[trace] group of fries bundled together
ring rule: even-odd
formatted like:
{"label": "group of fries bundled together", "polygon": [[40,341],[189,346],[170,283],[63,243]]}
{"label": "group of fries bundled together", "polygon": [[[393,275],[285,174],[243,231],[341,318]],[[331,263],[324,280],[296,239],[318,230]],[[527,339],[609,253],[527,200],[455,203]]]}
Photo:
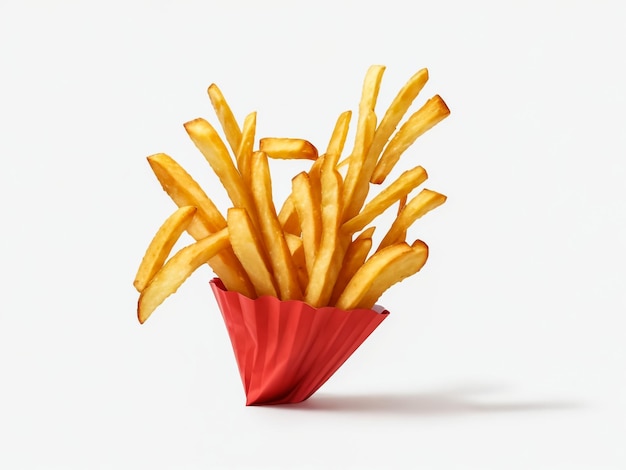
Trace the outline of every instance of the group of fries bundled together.
{"label": "group of fries bundled together", "polygon": [[[419,271],[428,259],[428,247],[422,240],[406,241],[407,230],[419,218],[445,201],[445,195],[423,188],[414,196],[410,193],[427,179],[427,172],[419,165],[409,169],[368,200],[371,185],[383,183],[403,153],[421,135],[450,114],[449,110],[439,95],[429,99],[397,128],[428,79],[428,71],[423,69],[414,74],[399,92],[379,122],[374,110],[385,66],[372,66],[367,71],[363,85],[352,149],[346,158],[342,158],[352,114],[349,110],[339,115],[325,152],[320,156],[315,146],[306,140],[293,138],[261,138],[255,150],[256,111],[246,116],[241,128],[219,88],[213,84],[207,91],[220,123],[226,142],[209,122],[200,117],[185,124],[186,131],[221,181],[232,203],[225,215],[221,212],[194,179],[172,158],[162,153],[147,158],[162,187],[179,207],[156,232],[140,265],[134,284],[139,293],[138,318],[141,323],[200,266],[207,263],[229,291],[235,291],[253,299],[267,295],[283,300],[301,300],[314,307],[333,306],[345,310],[360,308],[370,309],[389,287]],[[297,174],[292,180],[292,191],[277,212],[273,199],[269,159],[309,159],[312,163],[309,170]],[[380,214],[397,204],[397,216],[378,245],[373,249],[374,221]],[[170,252],[185,230],[196,240],[170,257]]]}

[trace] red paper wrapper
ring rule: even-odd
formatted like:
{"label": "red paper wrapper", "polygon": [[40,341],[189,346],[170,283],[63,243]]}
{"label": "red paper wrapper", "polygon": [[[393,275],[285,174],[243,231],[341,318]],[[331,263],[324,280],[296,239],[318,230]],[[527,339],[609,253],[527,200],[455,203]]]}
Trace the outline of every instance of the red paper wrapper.
{"label": "red paper wrapper", "polygon": [[347,311],[332,307],[315,308],[301,301],[282,301],[272,296],[264,296],[253,300],[237,292],[228,291],[217,277],[210,282],[228,331],[246,395],[246,405],[261,405],[295,403],[306,400],[325,383],[389,314],[383,307],[375,306],[373,310],[359,309]]}

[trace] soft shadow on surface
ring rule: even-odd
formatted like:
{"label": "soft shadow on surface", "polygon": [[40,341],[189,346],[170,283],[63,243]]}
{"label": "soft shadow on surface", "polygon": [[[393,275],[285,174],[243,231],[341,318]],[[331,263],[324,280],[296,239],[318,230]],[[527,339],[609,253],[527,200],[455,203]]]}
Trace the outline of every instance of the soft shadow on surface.
{"label": "soft shadow on surface", "polygon": [[278,406],[282,408],[317,411],[340,412],[361,412],[370,413],[436,416],[441,415],[457,415],[487,413],[540,412],[581,409],[585,405],[574,401],[557,399],[543,400],[539,399],[527,400],[507,400],[504,393],[498,393],[498,399],[485,397],[502,388],[490,385],[481,386],[471,385],[438,390],[409,392],[342,395],[319,392],[306,401],[298,404]]}

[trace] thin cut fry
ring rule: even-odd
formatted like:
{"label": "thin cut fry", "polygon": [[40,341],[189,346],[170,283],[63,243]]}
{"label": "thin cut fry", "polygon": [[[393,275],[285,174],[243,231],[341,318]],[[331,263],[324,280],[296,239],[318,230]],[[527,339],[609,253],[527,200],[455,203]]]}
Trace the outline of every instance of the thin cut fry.
{"label": "thin cut fry", "polygon": [[256,129],[256,112],[252,112],[245,118],[243,126],[241,142],[239,149],[237,150],[236,157],[237,167],[244,183],[246,187],[250,186],[251,177],[249,169],[251,156],[252,155]]}
{"label": "thin cut fry", "polygon": [[171,215],[166,220],[158,230],[148,247],[138,269],[134,282],[135,288],[140,292],[142,291],[166,261],[173,247],[187,227],[196,213],[196,208],[192,206],[185,206],[178,209]]}
{"label": "thin cut fry", "polygon": [[[369,150],[371,160],[376,163],[379,157],[381,152],[396,128],[402,118],[406,113],[413,102],[428,80],[428,70],[424,68],[420,70],[411,77],[399,92],[390,105],[376,130],[372,144]],[[369,180],[371,177],[371,173],[368,175],[364,173],[363,176]]]}
{"label": "thin cut fry", "polygon": [[242,133],[231,109],[217,85],[212,84],[207,91],[214,109],[220,122],[226,138],[234,154],[236,154],[241,145]]}
{"label": "thin cut fry", "polygon": [[247,212],[242,208],[229,208],[227,214],[230,242],[233,250],[238,258],[242,263],[249,276],[258,296],[266,295],[277,296],[277,291],[273,282],[273,278],[261,240],[257,233]]}
{"label": "thin cut fry", "polygon": [[329,142],[326,153],[326,164],[330,167],[335,168],[342,153],[348,133],[350,120],[352,115],[352,111],[344,111],[338,118]]}
{"label": "thin cut fry", "polygon": [[428,247],[422,240],[417,240],[411,247],[411,252],[398,257],[388,264],[386,268],[377,276],[369,289],[357,305],[357,308],[364,308],[368,309],[372,308],[381,295],[393,285],[420,271],[426,262],[428,257]]}
{"label": "thin cut fry", "polygon": [[337,301],[336,306],[341,309],[348,310],[356,308],[372,286],[376,278],[382,274],[393,261],[411,251],[411,247],[405,243],[400,243],[388,247],[372,256],[361,266],[348,283],[342,294]]}
{"label": "thin cut fry", "polygon": [[229,246],[228,228],[213,234],[182,249],[177,253],[159,270],[145,289],[141,293],[138,303],[138,318],[140,323],[144,323],[152,313],[169,295],[173,294],[196,269],[213,257],[221,250]]}
{"label": "thin cut fry", "polygon": [[204,156],[222,183],[235,207],[241,207],[246,209],[249,214],[253,214],[253,204],[249,193],[244,185],[240,174],[235,166],[226,146],[213,127],[205,120],[200,117],[192,121],[186,122],[184,126],[188,134],[196,146]]}
{"label": "thin cut fry", "polygon": [[321,236],[321,225],[322,223],[319,205],[314,204],[312,191],[309,176],[306,172],[302,172],[292,179],[292,188],[291,199],[295,206],[300,224],[302,234],[301,234],[307,271],[310,276],[317,252],[319,247]]}
{"label": "thin cut fry", "polygon": [[300,235],[301,231],[300,223],[298,217],[298,216],[290,194],[285,200],[278,215],[279,222],[282,228],[284,233],[287,233],[296,235]]}
{"label": "thin cut fry", "polygon": [[377,184],[381,184],[391,171],[404,151],[415,142],[416,139],[441,121],[451,113],[440,95],[436,95],[430,99],[404,123],[386,147],[376,166],[371,178],[371,182]]}
{"label": "thin cut fry", "polygon": [[341,212],[341,177],[335,169],[329,172],[322,172],[322,184],[324,189],[322,193],[322,232],[319,249],[316,257],[305,294],[305,301],[314,307],[327,305],[332,294],[332,290],[343,259],[343,238],[339,231],[339,227]]}
{"label": "thin cut fry", "polygon": [[268,252],[275,280],[281,299],[285,300],[302,299],[302,294],[299,284],[295,267],[292,259],[281,227],[276,214],[272,198],[272,189],[270,173],[266,154],[262,152],[253,152],[251,164],[251,171],[254,176],[251,189],[256,207],[259,226],[265,246]]}
{"label": "thin cut fry", "polygon": [[[187,231],[195,240],[200,240],[226,227],[226,220],[211,200],[192,177],[174,160],[166,154],[155,154],[147,158],[153,171],[163,188],[178,206],[194,206],[198,209],[196,215],[187,227]],[[236,290],[248,296],[255,295],[252,285],[239,261],[228,247],[210,260],[209,265],[229,290]]]}
{"label": "thin cut fry", "polygon": [[363,191],[359,186],[368,182],[360,180],[363,167],[367,168],[372,165],[367,160],[369,149],[373,140],[376,127],[376,120],[375,107],[385,67],[381,66],[371,66],[368,70],[365,77],[360,102],[354,149],[350,157],[350,161],[345,180],[343,201],[344,205],[344,221],[357,214],[362,204],[361,195]]}
{"label": "thin cut fry", "polygon": [[197,182],[172,158],[165,154],[156,154],[146,158],[162,187],[179,207],[188,206],[193,206],[197,207],[199,217],[193,220],[188,229],[189,233],[196,239],[204,238],[213,232],[219,231],[226,226],[226,220],[212,201],[201,188]]}
{"label": "thin cut fry", "polygon": [[408,195],[405,195],[399,199],[397,214],[395,215],[398,215],[405,206],[407,202]]}
{"label": "thin cut fry", "polygon": [[378,247],[377,252],[388,246],[398,242],[403,237],[407,230],[416,220],[435,208],[446,202],[446,196],[442,194],[424,188],[419,194],[409,201],[392,224],[388,232],[383,239]]}
{"label": "thin cut fry", "polygon": [[422,89],[428,78],[428,73],[426,69],[422,69],[412,77],[400,91],[391,104],[377,128],[372,139],[372,141],[363,160],[358,179],[351,197],[351,204],[348,210],[349,215],[357,214],[367,197],[370,187],[369,183],[378,161],[381,152],[401,119],[404,115],[419,92]]}
{"label": "thin cut fry", "polygon": [[352,241],[346,252],[341,269],[338,275],[337,280],[333,289],[333,293],[331,299],[331,304],[335,304],[350,280],[356,272],[365,262],[373,244],[371,236],[372,230],[368,229],[360,234],[356,239]]}
{"label": "thin cut fry", "polygon": [[369,111],[364,121],[362,132],[353,152],[350,157],[344,185],[343,200],[344,207],[343,220],[348,220],[358,213],[363,202],[354,194],[360,194],[357,188],[362,184],[368,185],[369,181],[362,181],[360,175],[365,163],[365,159],[375,131],[376,121],[376,117],[373,111]]}
{"label": "thin cut fry", "polygon": [[353,233],[363,228],[394,203],[408,194],[427,179],[427,173],[420,165],[410,170],[406,171],[395,181],[382,191],[367,204],[359,214],[343,224],[342,229],[346,232]]}
{"label": "thin cut fry", "polygon": [[302,239],[295,235],[289,233],[285,233],[285,238],[298,273],[298,278],[301,290],[304,292],[308,283],[308,273],[306,265],[305,256]]}
{"label": "thin cut fry", "polygon": [[270,158],[281,159],[303,159],[316,160],[318,157],[318,152],[315,146],[308,141],[303,139],[291,138],[261,138],[259,150],[265,152]]}

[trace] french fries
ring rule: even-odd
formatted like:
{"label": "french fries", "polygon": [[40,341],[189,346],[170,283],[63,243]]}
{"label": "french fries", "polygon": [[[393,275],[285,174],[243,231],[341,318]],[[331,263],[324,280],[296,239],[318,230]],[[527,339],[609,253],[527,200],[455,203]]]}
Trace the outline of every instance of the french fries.
{"label": "french fries", "polygon": [[287,138],[261,138],[259,145],[259,150],[266,153],[269,157],[279,159],[301,159],[316,160],[318,157],[318,152],[315,146],[309,142],[303,139]]}
{"label": "french fries", "polygon": [[160,269],[141,293],[138,304],[138,320],[143,324],[153,312],[169,295],[173,294],[194,271],[229,245],[228,228],[224,229],[184,248],[177,253]]}
{"label": "french fries", "polygon": [[[284,300],[301,300],[315,307],[333,305],[341,309],[370,309],[390,287],[421,270],[428,258],[428,246],[420,240],[408,245],[406,239],[415,221],[446,201],[445,195],[424,188],[415,196],[410,195],[429,177],[422,166],[413,166],[385,187],[380,187],[407,149],[424,133],[449,115],[450,110],[438,94],[401,122],[428,80],[428,71],[422,68],[412,76],[397,94],[379,122],[376,106],[385,66],[372,66],[367,71],[362,87],[353,145],[348,156],[343,156],[352,114],[350,110],[341,113],[337,119],[324,153],[319,155],[316,146],[303,138],[262,137],[256,148],[257,112],[248,113],[241,127],[220,89],[213,83],[207,90],[226,142],[206,119],[196,118],[184,124],[187,133],[219,179],[232,203],[231,207],[220,210],[190,175],[172,158],[164,154],[151,155],[148,160],[161,185],[178,207],[157,232],[145,253],[133,284],[139,292],[138,316],[141,323],[201,265],[207,262],[227,288],[252,298],[267,295]],[[311,161],[310,169],[293,176],[290,192],[277,213],[273,198],[269,159]],[[396,216],[373,253],[375,220],[397,203]],[[196,240],[169,258],[172,249],[185,230]]]}
{"label": "french fries", "polygon": [[377,184],[381,184],[393,168],[404,151],[415,142],[416,139],[449,115],[450,111],[440,95],[436,95],[430,99],[417,111],[413,114],[394,136],[385,149],[377,164],[371,177],[371,182]]}
{"label": "french fries", "polygon": [[302,296],[300,287],[297,278],[297,272],[275,210],[272,198],[272,188],[267,156],[264,152],[255,152],[252,157],[251,170],[253,175],[251,191],[256,206],[257,218],[259,222],[259,228],[269,257],[280,298],[286,300],[300,299]]}
{"label": "french fries", "polygon": [[191,206],[184,206],[177,209],[163,224],[159,229],[149,246],[143,259],[139,267],[134,283],[135,288],[141,293],[150,281],[163,265],[167,259],[175,243],[186,229],[189,224],[196,213],[197,209]]}

